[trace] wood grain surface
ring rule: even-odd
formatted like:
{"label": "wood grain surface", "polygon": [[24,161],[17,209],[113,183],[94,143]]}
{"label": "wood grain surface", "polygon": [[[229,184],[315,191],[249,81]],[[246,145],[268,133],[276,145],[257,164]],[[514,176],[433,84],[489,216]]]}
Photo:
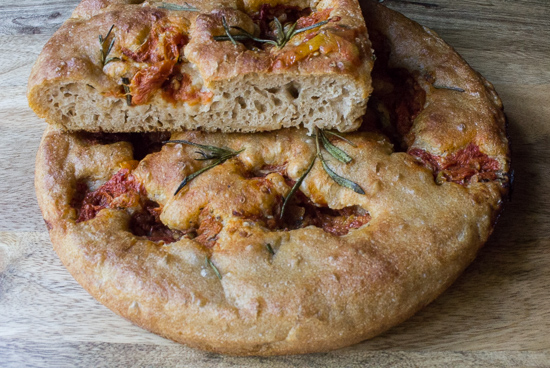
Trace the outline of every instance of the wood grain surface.
{"label": "wood grain surface", "polygon": [[203,367],[224,366],[284,367],[292,366],[351,367],[367,366],[398,367],[458,366],[467,367],[550,367],[550,15],[550,2],[546,0],[468,0],[384,1],[387,5],[434,29],[474,67],[494,83],[505,104],[513,150],[513,163],[516,178],[512,202],[507,205],[491,239],[476,260],[447,292],[408,321],[369,341],[332,353],[270,358],[238,358],[206,353],[182,346],[142,330],[114,314],[91,297],[72,279],[53,251],[37,205],[33,187],[34,158],[45,124],[28,109],[25,95],[27,80],[32,65],[45,42],[78,4],[73,0],[1,0],[0,9],[0,367],[39,366],[65,367],[82,366],[168,366]]}

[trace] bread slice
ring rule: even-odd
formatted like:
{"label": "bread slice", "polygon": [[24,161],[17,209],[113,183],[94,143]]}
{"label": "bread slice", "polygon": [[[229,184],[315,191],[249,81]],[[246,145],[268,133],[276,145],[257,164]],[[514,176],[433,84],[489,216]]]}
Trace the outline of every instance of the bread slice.
{"label": "bread slice", "polygon": [[[46,44],[33,69],[29,81],[28,98],[31,108],[49,123],[70,130],[117,132],[202,129],[206,131],[241,132],[263,131],[302,125],[309,129],[316,127],[350,131],[359,127],[371,89],[370,73],[373,63],[372,51],[365,24],[357,0],[297,0],[284,2],[234,1],[195,1],[147,2],[131,0],[84,0],[71,16]],[[290,35],[295,22],[295,30],[306,29],[284,39],[284,35]],[[278,32],[275,18],[285,29]]]}

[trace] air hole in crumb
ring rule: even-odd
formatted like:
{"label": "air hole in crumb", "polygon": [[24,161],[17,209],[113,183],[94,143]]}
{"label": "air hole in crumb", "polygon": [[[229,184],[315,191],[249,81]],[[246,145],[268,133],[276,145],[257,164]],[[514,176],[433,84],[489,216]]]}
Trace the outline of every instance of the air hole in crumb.
{"label": "air hole in crumb", "polygon": [[294,99],[296,99],[299,97],[300,93],[299,86],[296,86],[293,82],[286,85],[285,88],[289,96],[290,96]]}
{"label": "air hole in crumb", "polygon": [[282,101],[278,98],[273,98],[273,102],[275,106],[280,106],[282,105]]}
{"label": "air hole in crumb", "polygon": [[269,88],[266,90],[270,93],[275,94],[279,92],[280,90],[280,88],[279,87],[275,87],[273,88]]}
{"label": "air hole in crumb", "polygon": [[254,101],[254,104],[259,113],[265,113],[266,111],[265,105],[257,101]]}
{"label": "air hole in crumb", "polygon": [[246,109],[247,105],[246,102],[243,97],[239,96],[236,100],[238,104],[239,104],[242,109]]}

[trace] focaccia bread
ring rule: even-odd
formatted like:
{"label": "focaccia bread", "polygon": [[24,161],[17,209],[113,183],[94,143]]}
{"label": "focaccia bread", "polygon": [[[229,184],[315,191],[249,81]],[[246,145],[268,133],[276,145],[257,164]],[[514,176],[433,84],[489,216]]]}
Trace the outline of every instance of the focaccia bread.
{"label": "focaccia bread", "polygon": [[371,91],[370,74],[373,63],[372,51],[364,21],[357,0],[221,1],[174,0],[170,2],[118,0],[83,0],[72,15],[47,43],[34,67],[29,81],[28,100],[32,109],[49,123],[70,130],[119,132],[171,131],[189,129],[200,129],[205,131],[246,132],[274,130],[284,127],[304,126],[311,130],[315,127],[350,131],[358,128]]}
{"label": "focaccia bread", "polygon": [[211,351],[241,355],[292,354],[325,351],[353,344],[374,336],[411,316],[446,289],[473,259],[491,233],[509,187],[509,152],[501,103],[492,86],[473,70],[446,44],[431,31],[378,4],[365,3],[365,12],[377,58],[373,74],[374,96],[359,132],[336,136],[316,129],[314,136],[295,128],[255,134],[228,134],[199,132],[123,134],[70,133],[51,127],[47,129],[38,152],[35,178],[37,197],[56,252],[76,280],[102,303],[136,324],[175,341]]}

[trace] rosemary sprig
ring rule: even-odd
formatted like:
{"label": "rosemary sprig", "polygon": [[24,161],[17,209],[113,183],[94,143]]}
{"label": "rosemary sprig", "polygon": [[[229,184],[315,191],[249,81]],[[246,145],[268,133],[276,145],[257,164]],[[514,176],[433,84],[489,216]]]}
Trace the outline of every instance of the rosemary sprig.
{"label": "rosemary sprig", "polygon": [[182,11],[199,12],[199,9],[185,2],[184,5],[180,5],[171,3],[162,2],[156,7],[159,8],[174,11]]}
{"label": "rosemary sprig", "polygon": [[130,90],[130,81],[128,78],[124,77],[122,77],[122,84],[125,92],[127,105],[130,106],[132,105],[132,96]]}
{"label": "rosemary sprig", "polygon": [[[364,190],[356,183],[337,174],[329,167],[321,152],[320,145],[320,141],[324,148],[334,157],[341,162],[348,163],[352,161],[352,157],[331,143],[326,137],[324,131],[318,129],[315,135],[316,145],[316,154],[306,170],[295,183],[288,194],[285,198],[281,209],[280,218],[283,218],[286,208],[290,200],[299,188],[306,177],[312,169],[317,158],[321,159],[322,167],[332,180],[334,180],[337,184],[350,189],[359,194],[365,195]],[[334,133],[330,133],[347,141],[348,140]],[[355,146],[350,140],[349,143]]]}
{"label": "rosemary sprig", "polygon": [[120,60],[120,58],[116,57],[112,57],[108,58],[107,56],[109,55],[112,50],[115,41],[115,37],[113,37],[107,48],[106,52],[105,49],[105,43],[111,34],[114,27],[114,23],[110,28],[105,37],[101,35],[98,36],[100,46],[101,54],[101,60],[104,66],[110,62],[116,60]]}
{"label": "rosemary sprig", "polygon": [[325,134],[322,130],[319,130],[318,132],[320,136],[321,141],[325,149],[337,160],[346,164],[350,163],[352,161],[352,157],[351,157],[344,151],[331,143],[328,139]]}
{"label": "rosemary sprig", "polygon": [[[350,189],[359,194],[365,194],[364,190],[356,183],[337,174],[329,167],[322,154],[320,148],[320,136],[322,135],[322,131],[319,128],[316,135],[316,140],[317,156],[321,161],[324,170],[329,176],[333,180],[338,184],[345,187]],[[326,145],[324,148],[326,149]]]}
{"label": "rosemary sprig", "polygon": [[185,177],[176,190],[174,196],[192,180],[201,174],[223,163],[229,159],[234,157],[244,151],[244,149],[237,151],[232,150],[228,148],[224,148],[213,146],[200,144],[185,140],[169,140],[162,143],[180,143],[189,145],[200,148],[204,151],[196,151],[203,157],[195,159],[198,161],[214,160],[213,163]]}
{"label": "rosemary sprig", "polygon": [[218,278],[220,281],[222,278],[221,274],[218,269],[213,263],[207,255],[205,258],[205,263],[207,267],[210,267]]}
{"label": "rosemary sprig", "polygon": [[285,198],[281,209],[280,218],[281,219],[283,218],[286,207],[290,200],[298,189],[306,177],[312,169],[314,165],[316,159],[315,155],[310,164],[306,170],[295,183],[291,189],[289,193]]}
{"label": "rosemary sprig", "polygon": [[236,45],[236,42],[232,35],[231,36],[230,29],[226,21],[226,19],[223,15],[222,18],[222,22],[226,35],[231,42],[235,45]]}
{"label": "rosemary sprig", "polygon": [[463,93],[465,90],[459,87],[451,86],[445,86],[437,85],[433,84],[433,87],[437,89],[445,89],[454,91]]}
{"label": "rosemary sprig", "polygon": [[[322,26],[328,23],[330,19],[325,20],[304,28],[296,29],[298,23],[296,22],[290,25],[286,30],[277,17],[274,18],[274,22],[276,27],[276,40],[257,38],[242,28],[237,26],[228,26],[225,17],[222,17],[222,23],[224,27],[226,35],[224,36],[215,36],[213,40],[220,41],[232,41],[235,45],[237,41],[251,40],[262,43],[268,43],[281,49],[296,35]],[[235,35],[229,34],[231,29],[237,30],[242,33]]]}

